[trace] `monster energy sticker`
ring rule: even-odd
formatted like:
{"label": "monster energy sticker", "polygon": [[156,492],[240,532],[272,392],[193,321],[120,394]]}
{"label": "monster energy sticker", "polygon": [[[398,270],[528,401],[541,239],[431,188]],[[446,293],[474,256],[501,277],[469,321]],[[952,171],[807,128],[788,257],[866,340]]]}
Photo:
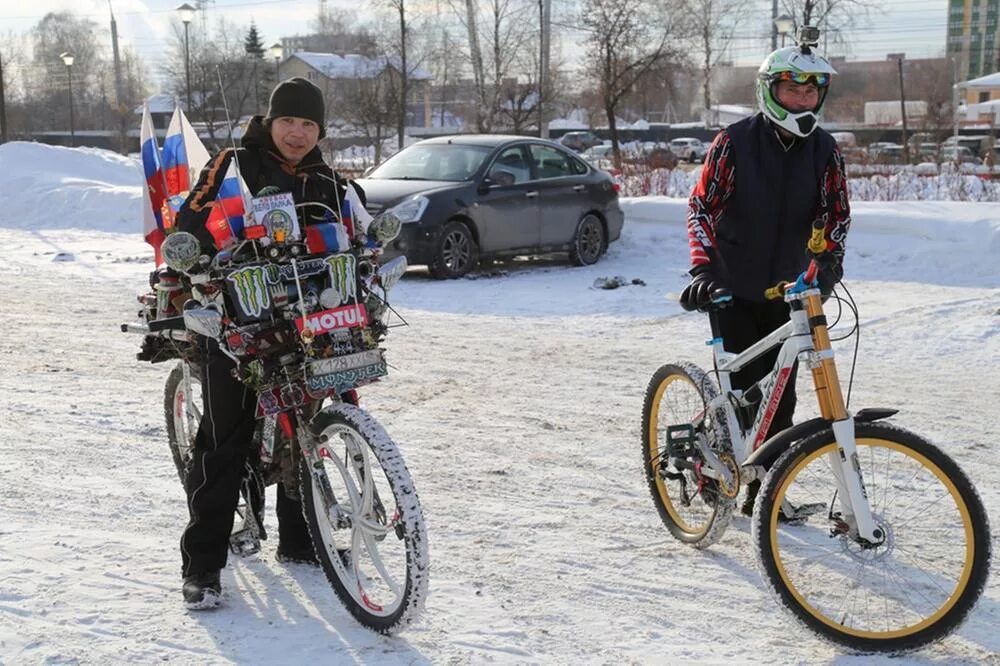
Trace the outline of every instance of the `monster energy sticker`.
{"label": "monster energy sticker", "polygon": [[[316,258],[314,259],[308,259],[297,262],[297,270],[300,278],[306,277],[318,274],[329,268],[327,264],[322,258]],[[278,279],[282,281],[290,281],[294,279],[295,275],[295,268],[290,264],[285,264],[278,267]]]}
{"label": "monster energy sticker", "polygon": [[307,377],[307,390],[311,393],[315,394],[333,391],[340,393],[387,374],[387,367],[385,361],[380,362],[352,369],[339,371],[317,376]]}
{"label": "monster energy sticker", "polygon": [[233,287],[234,295],[241,310],[249,317],[258,318],[271,307],[270,291],[267,284],[277,282],[277,268],[272,266],[250,266],[234,271],[225,278]]}
{"label": "monster energy sticker", "polygon": [[357,299],[356,268],[356,258],[350,254],[334,254],[324,259],[329,268],[331,287],[340,299],[338,304],[348,303]]}
{"label": "monster energy sticker", "polygon": [[309,375],[314,376],[355,369],[368,365],[374,365],[384,361],[383,356],[383,350],[375,349],[338,357],[315,360],[309,363]]}

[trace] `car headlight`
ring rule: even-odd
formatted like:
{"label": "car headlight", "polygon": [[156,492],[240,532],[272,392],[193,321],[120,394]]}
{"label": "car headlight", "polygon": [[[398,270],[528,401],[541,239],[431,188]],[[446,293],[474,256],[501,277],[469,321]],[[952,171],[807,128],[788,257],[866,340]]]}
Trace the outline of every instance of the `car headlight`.
{"label": "car headlight", "polygon": [[402,223],[412,223],[420,220],[428,205],[429,201],[426,196],[418,195],[406,200],[390,209],[390,211],[399,218]]}

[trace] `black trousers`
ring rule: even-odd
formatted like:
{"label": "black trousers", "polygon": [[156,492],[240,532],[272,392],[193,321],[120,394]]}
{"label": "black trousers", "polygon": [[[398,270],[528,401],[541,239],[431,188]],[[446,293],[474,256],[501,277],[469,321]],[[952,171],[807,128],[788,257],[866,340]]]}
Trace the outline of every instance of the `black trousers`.
{"label": "black trousers", "polygon": [[[219,351],[215,343],[207,343],[202,371],[203,416],[195,440],[186,485],[190,520],[181,538],[182,576],[220,570],[226,565],[228,552],[228,540],[232,529],[241,486],[258,454],[253,448],[257,394],[233,377],[234,362]],[[300,500],[288,497],[283,486],[279,482],[276,507],[280,546],[289,550],[301,550],[311,546]]]}
{"label": "black trousers", "polygon": [[[789,320],[788,305],[782,300],[758,303],[735,298],[732,305],[717,312],[717,321],[725,350],[734,353],[742,352]],[[746,390],[769,373],[776,363],[779,347],[771,350],[731,376],[732,388]],[[766,437],[791,426],[796,403],[795,386],[797,363],[793,369]]]}

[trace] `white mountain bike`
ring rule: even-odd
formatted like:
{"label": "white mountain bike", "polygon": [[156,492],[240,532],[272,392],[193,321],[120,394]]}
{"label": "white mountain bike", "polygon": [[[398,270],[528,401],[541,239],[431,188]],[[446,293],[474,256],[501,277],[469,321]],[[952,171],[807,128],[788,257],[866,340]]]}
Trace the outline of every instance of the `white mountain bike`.
{"label": "white mountain bike", "polygon": [[[917,434],[881,421],[897,412],[891,409],[863,409],[851,415],[843,399],[819,289],[814,288],[817,267],[814,260],[795,283],[768,289],[769,298],[783,297],[790,307],[791,321],[740,354],[725,353],[716,322],[717,302],[709,309],[715,372],[707,373],[690,363],[667,364],[657,370],[647,388],[643,412],[644,474],[663,522],[676,539],[702,549],[718,541],[728,526],[741,485],[761,479],[752,519],[752,537],[759,570],[779,604],[819,636],[861,652],[901,652],[921,648],[950,634],[966,619],[985,589],[991,558],[990,530],[984,506],[972,482],[950,457]],[[811,371],[821,416],[764,439],[796,360]],[[731,388],[731,374],[780,345],[774,370],[746,392]],[[822,248],[822,228],[815,230],[809,248]],[[751,412],[760,398],[752,424],[741,413]]]}

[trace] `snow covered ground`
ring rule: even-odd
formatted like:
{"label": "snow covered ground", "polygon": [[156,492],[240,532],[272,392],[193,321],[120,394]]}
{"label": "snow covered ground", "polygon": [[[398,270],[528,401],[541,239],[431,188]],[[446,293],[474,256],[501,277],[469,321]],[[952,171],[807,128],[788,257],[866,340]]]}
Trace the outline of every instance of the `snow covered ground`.
{"label": "snow covered ground", "polygon": [[[747,519],[738,516],[720,543],[703,553],[674,542],[660,522],[641,476],[639,426],[645,383],[659,365],[677,358],[707,364],[707,321],[676,306],[687,266],[682,199],[627,199],[624,236],[595,267],[573,268],[556,261],[518,263],[481,279],[438,282],[413,269],[395,292],[395,304],[409,323],[388,339],[390,378],[363,391],[363,401],[400,444],[424,506],[431,548],[431,596],[420,621],[395,639],[377,636],[359,627],[336,600],[319,570],[274,562],[272,542],[257,556],[233,560],[223,575],[227,605],[214,613],[188,614],[180,603],[178,538],[187,518],[184,497],[167,451],[161,391],[169,367],[133,361],[139,338],[118,333],[118,323],[133,319],[153,254],[139,237],[140,176],[131,161],[101,152],[11,144],[0,147],[0,311],[5,323],[0,349],[0,663],[641,663],[1000,663],[1000,581],[994,576],[974,614],[958,633],[927,650],[896,660],[846,656],[788,620],[766,593],[755,570]],[[994,203],[899,202],[856,205],[847,263],[848,286],[861,311],[861,337],[851,405],[900,407],[897,422],[928,437],[954,457],[976,482],[993,520],[995,552],[1000,520],[1000,427],[1000,211]],[[592,289],[595,278],[617,275],[646,282],[613,290]],[[816,414],[810,391],[801,386],[799,417]],[[840,342],[841,377],[848,378],[852,347]],[[848,314],[834,331],[851,328]]]}

